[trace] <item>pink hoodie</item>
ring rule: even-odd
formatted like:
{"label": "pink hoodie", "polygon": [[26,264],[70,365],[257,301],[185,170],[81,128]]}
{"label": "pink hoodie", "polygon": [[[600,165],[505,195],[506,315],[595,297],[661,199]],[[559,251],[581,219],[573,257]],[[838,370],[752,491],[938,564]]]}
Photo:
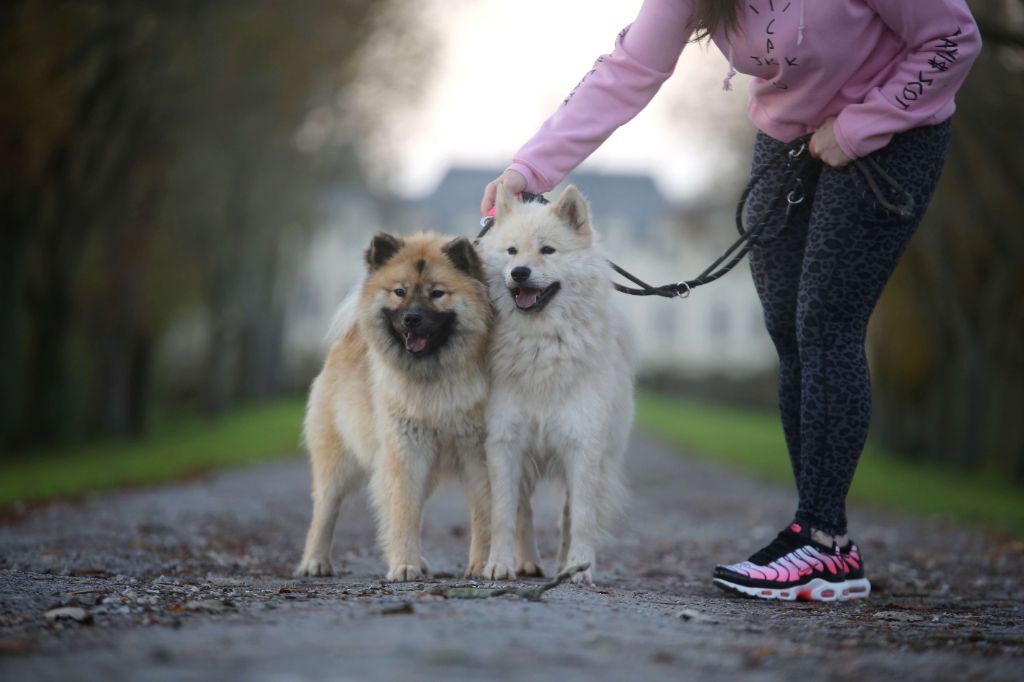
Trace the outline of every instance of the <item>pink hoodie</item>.
{"label": "pink hoodie", "polygon": [[[955,110],[954,98],[981,46],[980,34],[964,0],[746,0],[741,9],[739,34],[716,33],[712,39],[731,62],[724,89],[737,71],[753,76],[747,112],[757,127],[772,137],[787,142],[817,129],[828,118],[837,117],[835,132],[839,145],[850,158],[860,158],[887,145],[893,134],[947,120]],[[619,34],[614,52],[601,57],[538,132],[518,151],[510,168],[525,175],[530,193],[548,192],[620,127],[645,107],[672,72],[691,33],[688,28],[694,0],[645,0],[637,19]]]}

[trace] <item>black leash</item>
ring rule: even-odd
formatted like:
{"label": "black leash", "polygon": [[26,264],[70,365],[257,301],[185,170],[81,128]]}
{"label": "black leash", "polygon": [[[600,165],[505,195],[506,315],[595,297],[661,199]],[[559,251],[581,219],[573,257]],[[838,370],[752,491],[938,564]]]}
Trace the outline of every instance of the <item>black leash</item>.
{"label": "black leash", "polygon": [[[764,213],[760,222],[751,227],[744,225],[744,215],[748,199],[753,190],[769,171],[774,170],[774,163],[769,163],[751,177],[737,204],[735,215],[735,224],[740,236],[695,278],[653,287],[609,259],[610,264],[614,271],[638,287],[630,287],[613,282],[614,288],[619,292],[637,296],[659,296],[669,298],[687,298],[694,288],[716,281],[736,267],[755,245],[771,243],[787,225],[786,220],[775,234],[766,234],[768,218],[785,200],[787,217],[792,210],[806,199],[803,180],[804,173],[809,166],[818,162],[809,155],[808,146],[811,135],[806,135],[786,145],[778,154],[778,160],[785,160],[789,173],[782,187],[791,186],[789,191],[777,195],[770,209]],[[873,158],[853,160],[853,166],[860,174],[880,205],[889,211],[903,217],[910,217],[914,208],[914,199]],[[537,202],[543,204],[550,203],[543,195],[524,192],[520,195],[524,203]],[[876,173],[894,194],[900,194],[899,203],[894,203],[887,198],[875,177]],[[477,237],[478,242],[494,225],[493,215],[481,219],[481,230]]]}
{"label": "black leash", "polygon": [[[716,258],[708,267],[695,277],[691,279],[655,287],[647,284],[616,264],[611,264],[615,271],[640,287],[634,288],[612,283],[617,291],[638,296],[649,296],[654,295],[669,298],[687,298],[694,288],[714,282],[735,268],[755,245],[771,242],[777,235],[766,235],[767,220],[763,219],[752,227],[744,225],[744,215],[747,201],[754,188],[774,167],[774,163],[769,163],[751,177],[738,202],[735,213],[735,222],[739,237]],[[765,217],[770,216],[784,199],[787,205],[787,214],[806,199],[803,188],[803,173],[813,161],[807,152],[807,146],[810,136],[805,136],[787,145],[778,155],[778,159],[784,160],[789,170],[789,176],[783,186],[793,185],[789,192],[777,196],[770,210],[764,213]]]}

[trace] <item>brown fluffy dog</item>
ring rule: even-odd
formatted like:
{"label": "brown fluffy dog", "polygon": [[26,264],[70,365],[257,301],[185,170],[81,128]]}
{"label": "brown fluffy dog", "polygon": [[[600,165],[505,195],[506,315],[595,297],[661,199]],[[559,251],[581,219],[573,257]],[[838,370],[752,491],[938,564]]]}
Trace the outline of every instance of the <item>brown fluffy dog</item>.
{"label": "brown fluffy dog", "polygon": [[366,254],[368,273],[361,290],[347,304],[354,314],[341,321],[324,367],[312,386],[305,423],[305,435],[313,470],[313,517],[297,576],[331,575],[330,550],[339,506],[345,496],[367,479],[377,517],[379,537],[388,565],[387,580],[399,581],[420,579],[427,567],[421,553],[421,516],[423,505],[440,477],[452,473],[463,477],[471,510],[471,541],[467,574],[478,574],[484,568],[489,550],[489,498],[484,449],[484,407],[488,389],[487,348],[492,315],[479,259],[469,241],[422,233],[403,240],[382,233],[374,238]]}

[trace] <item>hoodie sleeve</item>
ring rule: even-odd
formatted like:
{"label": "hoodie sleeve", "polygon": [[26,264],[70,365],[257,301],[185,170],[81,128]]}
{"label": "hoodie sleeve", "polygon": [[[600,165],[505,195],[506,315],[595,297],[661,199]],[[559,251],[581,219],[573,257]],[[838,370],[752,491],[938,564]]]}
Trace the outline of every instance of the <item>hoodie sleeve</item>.
{"label": "hoodie sleeve", "polygon": [[636,20],[618,35],[613,53],[598,58],[593,67],[570,93],[553,115],[544,122],[539,130],[516,154],[509,168],[522,173],[527,180],[527,190],[533,193],[548,192],[604,142],[616,129],[636,116],[650,101],[673,71],[690,33],[688,29],[693,0],[645,0]]}
{"label": "hoodie sleeve", "polygon": [[901,37],[908,47],[907,55],[888,81],[871,91],[862,103],[848,106],[837,117],[835,132],[838,144],[850,158],[861,158],[887,145],[894,134],[920,126],[938,123],[949,117],[955,109],[954,95],[962,84],[981,48],[981,38],[976,24],[964,0],[866,0],[891,30]]}

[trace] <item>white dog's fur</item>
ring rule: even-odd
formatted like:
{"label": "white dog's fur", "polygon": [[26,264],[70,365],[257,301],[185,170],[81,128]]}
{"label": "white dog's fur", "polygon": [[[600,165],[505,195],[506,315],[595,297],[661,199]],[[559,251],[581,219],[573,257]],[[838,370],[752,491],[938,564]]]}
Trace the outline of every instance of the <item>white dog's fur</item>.
{"label": "white dog's fur", "polygon": [[[575,187],[569,186],[552,205],[521,204],[499,186],[494,226],[481,242],[491,299],[496,313],[490,356],[492,384],[487,410],[487,456],[492,498],[491,548],[483,577],[494,580],[542,574],[533,532],[531,497],[538,478],[547,475],[564,485],[566,491],[557,569],[589,562],[592,568],[573,577],[576,583],[591,584],[597,543],[612,517],[622,508],[625,495],[622,466],[633,416],[634,348],[626,323],[612,304],[611,270],[591,225],[588,205]],[[523,312],[511,292],[518,286],[511,273],[515,267],[530,268],[529,289],[543,289],[558,281],[560,288],[539,311]]]}

